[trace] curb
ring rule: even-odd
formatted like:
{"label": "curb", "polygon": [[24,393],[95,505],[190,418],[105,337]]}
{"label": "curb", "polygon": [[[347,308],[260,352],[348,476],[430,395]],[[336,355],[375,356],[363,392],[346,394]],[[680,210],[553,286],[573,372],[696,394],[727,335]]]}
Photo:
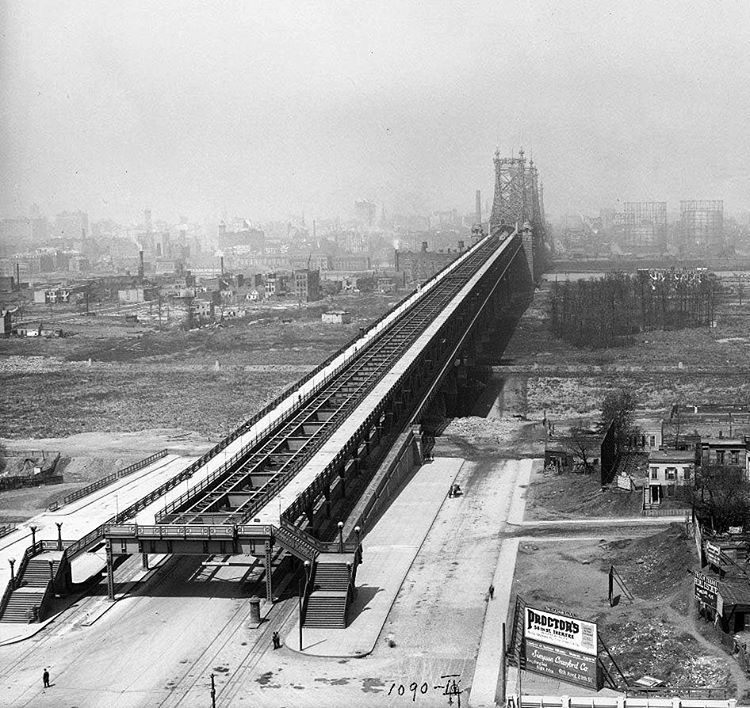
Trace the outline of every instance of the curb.
{"label": "curb", "polygon": [[[433,527],[437,518],[447,499],[447,495],[443,494],[442,500],[435,513],[421,541],[417,547],[413,557],[406,570],[389,606],[384,614],[383,620],[375,640],[370,648],[357,654],[326,655],[316,654],[303,650],[294,649],[288,646],[285,641],[284,646],[293,652],[307,656],[319,658],[356,659],[364,658],[373,652],[381,636],[386,621],[406,579],[413,565]],[[453,478],[454,483],[466,464],[466,460],[462,460],[462,462]]]}

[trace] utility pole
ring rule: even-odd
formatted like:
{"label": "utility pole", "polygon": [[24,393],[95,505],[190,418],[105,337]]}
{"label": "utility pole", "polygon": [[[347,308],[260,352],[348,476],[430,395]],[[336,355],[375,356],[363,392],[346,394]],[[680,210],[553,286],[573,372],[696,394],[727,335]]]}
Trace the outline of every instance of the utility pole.
{"label": "utility pole", "polygon": [[211,692],[212,708],[216,708],[216,701],[215,680],[213,672],[210,676],[211,680]]}

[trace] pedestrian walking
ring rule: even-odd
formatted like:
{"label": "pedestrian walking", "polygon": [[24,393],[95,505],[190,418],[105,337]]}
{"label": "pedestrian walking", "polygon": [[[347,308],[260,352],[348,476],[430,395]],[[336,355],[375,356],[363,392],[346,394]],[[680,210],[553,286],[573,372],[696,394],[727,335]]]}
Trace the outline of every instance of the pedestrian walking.
{"label": "pedestrian walking", "polygon": [[489,587],[489,593],[490,599],[494,599],[494,591],[495,589],[493,584],[492,583]]}
{"label": "pedestrian walking", "polygon": [[49,672],[47,668],[45,668],[43,674],[43,686],[46,688],[50,686],[49,679]]}
{"label": "pedestrian walking", "polygon": [[274,650],[280,648],[280,640],[279,636],[278,631],[274,631],[272,636],[273,644],[273,648]]}

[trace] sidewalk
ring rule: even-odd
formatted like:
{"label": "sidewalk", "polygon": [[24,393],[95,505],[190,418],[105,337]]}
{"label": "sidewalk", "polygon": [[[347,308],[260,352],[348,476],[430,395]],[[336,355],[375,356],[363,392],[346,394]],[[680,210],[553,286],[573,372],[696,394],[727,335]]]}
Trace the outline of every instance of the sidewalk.
{"label": "sidewalk", "polygon": [[[363,541],[363,562],[357,570],[357,596],[348,613],[349,625],[344,629],[303,628],[303,653],[316,656],[333,657],[361,657],[370,653],[374,648],[397,594],[445,499],[449,488],[463,464],[463,460],[451,458],[437,458],[420,468]],[[299,650],[299,619],[285,638],[284,644],[288,649]]]}
{"label": "sidewalk", "polygon": [[[45,511],[19,525],[17,529],[0,540],[0,594],[4,591],[10,579],[9,559],[15,559],[17,571],[21,559],[32,541],[31,526],[36,526],[36,540],[57,540],[58,531],[55,523],[62,523],[62,536],[64,540],[76,540],[82,537],[116,514],[118,509],[125,508],[176,474],[190,462],[190,458],[168,455],[149,466],[113,483],[53,512]],[[75,580],[82,580],[79,573]]]}
{"label": "sidewalk", "polygon": [[[470,693],[470,705],[474,707],[495,706],[495,699],[502,686],[501,669],[505,660],[502,632],[502,627],[506,619],[513,592],[513,580],[519,543],[518,539],[509,538],[502,540],[493,578],[493,584],[495,588],[495,598],[488,602]],[[514,478],[507,481],[509,506],[500,512],[500,516],[503,520],[500,526],[501,533],[509,524],[521,524],[525,511],[526,493],[533,468],[543,464],[543,460],[518,460],[520,468]]]}

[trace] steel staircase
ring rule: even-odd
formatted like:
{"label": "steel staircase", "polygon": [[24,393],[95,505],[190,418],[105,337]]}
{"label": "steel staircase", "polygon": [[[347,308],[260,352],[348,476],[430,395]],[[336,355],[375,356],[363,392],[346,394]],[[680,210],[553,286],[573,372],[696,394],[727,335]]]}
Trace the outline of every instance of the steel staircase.
{"label": "steel staircase", "polygon": [[[3,612],[0,622],[25,623],[39,619],[38,614],[44,602],[48,586],[51,580],[49,560],[31,557],[28,561],[20,578],[16,579],[16,588],[11,592]],[[56,578],[60,565],[60,560],[53,560],[52,572]]]}
{"label": "steel staircase", "polygon": [[347,554],[321,554],[316,562],[312,583],[312,591],[309,596],[303,626],[307,627],[330,628],[345,628],[348,605],[353,596],[353,581],[350,577],[350,569],[352,562],[352,557]]}

